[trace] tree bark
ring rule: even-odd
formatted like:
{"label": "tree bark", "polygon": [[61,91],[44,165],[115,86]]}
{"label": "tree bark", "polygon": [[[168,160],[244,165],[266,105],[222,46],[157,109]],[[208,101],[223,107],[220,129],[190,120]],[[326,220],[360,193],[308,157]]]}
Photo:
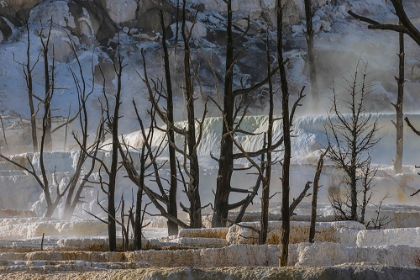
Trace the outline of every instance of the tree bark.
{"label": "tree bark", "polygon": [[[172,81],[171,77],[170,68],[169,55],[166,40],[166,33],[164,21],[163,13],[161,10],[160,15],[162,30],[162,44],[164,52],[164,62],[166,85],[167,98],[166,99],[166,106],[167,120],[170,124],[174,124],[173,107],[173,98]],[[177,197],[176,199],[177,191],[177,176],[176,155],[175,148],[170,144],[168,148],[169,152],[170,180],[169,199],[167,208],[168,214],[176,218],[178,217],[177,212]],[[172,221],[168,220],[168,235],[178,235],[178,225]],[[167,125],[168,129],[167,134],[170,143],[175,143],[174,131],[173,130],[172,125]],[[178,33],[178,29],[176,32]]]}
{"label": "tree bark", "polygon": [[199,168],[197,152],[197,145],[195,125],[194,91],[191,75],[190,54],[190,46],[189,41],[192,30],[189,30],[188,35],[186,32],[186,0],[183,0],[183,5],[182,34],[184,45],[184,67],[185,89],[187,112],[187,118],[188,126],[187,137],[188,155],[183,156],[189,158],[189,174],[190,180],[188,184],[188,190],[187,190],[190,202],[190,207],[189,211],[190,219],[190,228],[202,228],[201,209],[201,201],[199,193]]}
{"label": "tree bark", "polygon": [[312,200],[311,209],[311,217],[310,224],[309,241],[310,243],[314,243],[315,235],[315,226],[317,214],[317,204],[319,185],[319,181],[323,166],[324,162],[324,158],[327,153],[328,153],[329,147],[321,154],[321,155],[317,164],[317,167],[316,172],[314,177],[313,188]]}
{"label": "tree bark", "polygon": [[262,210],[261,211],[261,223],[260,244],[265,244],[267,239],[268,229],[268,214],[269,210],[270,190],[271,179],[272,161],[273,130],[274,118],[274,95],[271,74],[272,68],[271,70],[269,44],[268,30],[267,28],[266,45],[267,73],[268,78],[269,92],[269,107],[268,118],[267,141],[267,159],[266,164],[265,175],[262,182],[263,182],[261,205]]}
{"label": "tree bark", "polygon": [[[228,215],[229,207],[230,184],[233,171],[233,140],[229,137],[222,137],[221,143],[217,184],[214,206],[214,211],[212,223],[212,227],[225,227],[226,225]],[[232,21],[232,11],[231,0],[227,0],[227,42],[224,85],[224,93],[223,116],[225,120],[222,131],[223,136],[227,135],[233,128],[234,122],[234,100],[235,100],[233,92],[233,69],[234,61],[233,44]]]}
{"label": "tree bark", "polygon": [[50,77],[48,55],[49,47],[49,43],[52,23],[51,23],[50,29],[46,43],[41,39],[43,47],[44,72],[44,102],[43,100],[44,106],[44,113],[46,116],[44,123],[45,129],[45,145],[44,149],[48,151],[52,150],[51,122],[51,108],[50,110],[51,96],[52,98],[54,84],[50,81],[54,76],[54,69],[52,69]]}
{"label": "tree bark", "polygon": [[398,89],[397,102],[394,106],[396,111],[396,124],[395,122],[396,130],[396,152],[394,162],[394,169],[395,173],[402,173],[403,144],[403,128],[404,124],[403,117],[403,99],[404,95],[405,69],[405,61],[404,38],[404,33],[399,32],[399,46],[400,50],[398,55],[399,59],[399,68]]}
{"label": "tree bark", "polygon": [[287,266],[288,262],[288,252],[290,232],[290,211],[289,207],[290,185],[289,177],[290,173],[291,147],[290,125],[289,106],[289,94],[286,73],[283,56],[282,41],[282,30],[283,26],[282,21],[282,12],[281,0],[277,0],[277,45],[278,61],[280,68],[280,73],[282,96],[282,112],[284,153],[282,169],[282,176],[281,180],[282,184],[282,205],[281,209],[282,219],[282,231],[281,240],[280,259],[279,266]]}
{"label": "tree bark", "polygon": [[28,99],[30,112],[31,128],[32,143],[33,147],[33,153],[38,152],[38,141],[37,136],[36,117],[34,104],[33,83],[33,75],[32,73],[33,67],[31,66],[30,53],[31,44],[30,35],[29,23],[26,23],[27,35],[28,36],[27,41],[27,50],[26,54],[27,58],[27,62],[25,66],[26,68],[26,79],[28,95]]}
{"label": "tree bark", "polygon": [[117,76],[117,91],[115,97],[115,105],[111,123],[112,131],[112,144],[111,165],[109,177],[108,190],[108,225],[109,247],[109,251],[116,251],[117,248],[116,243],[116,219],[115,215],[116,211],[115,206],[115,199],[116,179],[118,168],[119,138],[118,140],[119,117],[119,112],[121,101],[122,79],[122,73],[123,69],[122,60],[121,56],[118,53],[118,65],[114,66]]}
{"label": "tree bark", "polygon": [[314,40],[314,34],[312,20],[312,9],[311,0],[305,0],[306,28],[306,34],[308,60],[310,76],[311,88],[311,98],[312,104],[311,106],[315,109],[317,109],[319,101],[319,91],[318,87],[317,74],[315,64]]}

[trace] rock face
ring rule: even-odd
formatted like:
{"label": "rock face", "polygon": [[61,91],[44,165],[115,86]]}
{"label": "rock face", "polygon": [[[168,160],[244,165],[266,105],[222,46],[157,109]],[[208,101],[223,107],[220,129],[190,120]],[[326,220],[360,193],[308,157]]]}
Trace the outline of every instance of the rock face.
{"label": "rock face", "polygon": [[181,229],[178,234],[178,237],[183,238],[183,237],[196,238],[214,238],[225,239],[227,234],[229,230],[228,228],[210,228],[206,229]]}
{"label": "rock face", "polygon": [[320,266],[330,266],[350,263],[373,264],[382,264],[407,267],[418,267],[419,265],[417,254],[420,253],[420,248],[416,248],[407,246],[366,247],[347,247],[341,244],[324,242],[326,243],[304,243],[298,244],[297,253],[298,251],[298,261],[294,266],[311,266],[315,267]]}
{"label": "rock face", "polygon": [[[51,262],[55,264],[65,264],[69,261],[77,265],[67,270],[79,270],[84,267],[97,267],[108,268],[107,263],[117,263],[128,267],[135,268],[135,264],[142,263],[144,267],[197,267],[206,268],[217,267],[221,268],[236,267],[270,267],[274,269],[278,266],[279,246],[269,245],[233,245],[222,248],[213,248],[186,250],[146,250],[130,252],[105,252],[107,239],[85,239],[60,240],[56,243],[60,246],[59,250],[37,251],[32,250],[16,253],[9,251],[0,253],[0,273],[4,268],[10,271],[18,269],[17,262],[25,263],[25,271],[29,264],[31,271],[38,269],[46,269],[41,265],[46,265]],[[289,266],[302,267],[326,267],[352,265],[356,267],[374,265],[378,267],[386,265],[400,267],[418,269],[419,264],[418,257],[420,249],[407,246],[373,247],[365,247],[361,248],[347,247],[340,244],[324,242],[326,243],[305,243],[289,245]],[[80,251],[80,248],[89,248],[93,251]],[[39,246],[40,238],[34,242]],[[11,259],[15,262],[8,263]],[[30,264],[26,263],[31,260]]]}
{"label": "rock face", "polygon": [[159,11],[163,9],[163,16],[166,29],[173,21],[174,10],[168,1],[164,0],[145,0],[143,1],[139,1],[139,4],[136,17],[137,19],[137,23],[136,27],[145,31],[153,30],[158,32],[162,32],[160,21]]}
{"label": "rock face", "polygon": [[[357,222],[349,222],[320,222],[316,224],[316,233],[315,240],[319,242],[341,242],[340,234],[340,229],[346,229],[346,240],[354,245],[356,242],[356,235],[360,230],[365,229],[365,226]],[[250,229],[252,228],[259,229],[259,222],[251,222],[245,223],[245,222],[230,227],[226,238],[230,244],[258,244],[258,233]],[[309,237],[309,230],[310,222],[298,222],[292,221],[291,224],[290,245],[307,241]],[[269,221],[268,229],[267,244],[279,244],[281,235],[281,222]],[[242,224],[245,227],[241,227]]]}
{"label": "rock face", "polygon": [[8,37],[12,34],[12,30],[11,27],[4,18],[0,17],[0,42],[4,41],[2,40],[7,40]]}
{"label": "rock face", "polygon": [[[232,3],[232,11],[239,16],[250,16],[250,19],[255,20],[263,19],[273,25],[275,24],[276,16],[276,0],[234,0]],[[300,20],[304,18],[304,5],[303,0],[283,0],[282,2],[284,6],[283,11],[283,19],[285,24],[290,25],[300,24]],[[221,13],[227,13],[227,4],[222,0],[194,0],[190,2],[197,4],[201,4],[207,10],[216,10]],[[319,1],[314,1],[313,6],[318,6],[325,5],[327,1],[323,0]]]}
{"label": "rock face", "polygon": [[364,230],[360,231],[357,235],[357,247],[370,246],[389,246],[393,245],[396,246],[401,245],[405,245],[413,247],[420,247],[420,228],[419,227],[415,228],[400,228],[396,229],[374,230]]}
{"label": "rock face", "polygon": [[0,0],[0,16],[7,18],[11,22],[16,25],[20,25],[21,23],[25,22],[28,17],[31,9],[43,1],[44,0]]}
{"label": "rock face", "polygon": [[118,24],[126,22],[136,20],[136,11],[138,6],[137,2],[142,2],[144,1],[128,0],[99,0],[102,6],[106,11],[109,16],[114,22]]}
{"label": "rock face", "polygon": [[[43,1],[39,0],[23,1],[8,1],[0,1],[0,16],[7,18],[13,25],[22,25],[28,18],[28,22],[33,25],[42,22],[45,30],[47,23],[51,18],[55,23],[70,30],[78,38],[85,36],[94,36],[100,42],[112,38],[117,30],[117,27],[103,7],[96,1],[83,1],[79,0],[57,1]],[[0,19],[0,29],[5,37],[9,35],[7,29]],[[67,37],[64,31],[56,30],[56,37]],[[58,45],[56,49],[63,48]]]}
{"label": "rock face", "polygon": [[0,239],[24,239],[40,237],[44,234],[47,236],[92,236],[105,235],[107,230],[106,224],[96,220],[88,220],[62,221],[44,218],[17,219],[0,219]]}

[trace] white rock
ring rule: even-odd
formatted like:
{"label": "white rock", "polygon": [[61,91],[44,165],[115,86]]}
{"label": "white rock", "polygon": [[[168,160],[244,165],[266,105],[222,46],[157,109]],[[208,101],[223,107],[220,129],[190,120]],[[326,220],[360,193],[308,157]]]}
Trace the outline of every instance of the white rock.
{"label": "white rock", "polygon": [[371,246],[388,246],[395,245],[393,246],[401,245],[405,245],[413,247],[420,247],[420,228],[419,227],[415,228],[404,228],[396,229],[374,230],[361,230],[357,235],[357,239],[356,243],[358,247]]}
{"label": "white rock", "polygon": [[178,241],[179,245],[188,247],[203,248],[218,248],[225,247],[229,245],[227,241],[228,240],[216,238],[203,238],[199,237],[201,238],[179,238]]}
{"label": "white rock", "polygon": [[107,225],[97,220],[86,220],[60,221],[55,219],[43,218],[20,218],[16,219],[0,219],[0,239],[21,239],[41,237],[44,234],[49,237],[54,236],[93,236],[106,235],[107,231]]}
{"label": "white rock", "polygon": [[274,9],[276,6],[276,0],[261,0],[261,7],[264,9]]}
{"label": "white rock", "polygon": [[212,15],[210,15],[207,19],[210,23],[216,25],[220,23],[220,19],[217,18]]}
{"label": "white rock", "polygon": [[229,230],[228,228],[210,228],[206,229],[183,229],[179,230],[178,236],[179,238],[186,237],[213,238],[218,238],[225,239],[227,234]]}
{"label": "white rock", "polygon": [[315,21],[317,22],[313,22],[313,29],[314,33],[319,33],[321,28],[321,22],[319,21]]}
{"label": "white rock", "polygon": [[321,21],[321,28],[323,31],[330,32],[331,30],[331,23],[326,21]]}
{"label": "white rock", "polygon": [[[186,24],[186,29],[187,35],[193,26],[192,34],[192,38],[196,38],[205,37],[207,34],[207,27],[202,23],[198,21],[193,25],[193,23],[189,21],[187,21]],[[171,29],[172,29],[174,33],[176,29],[176,23],[175,23],[171,25]],[[179,34],[181,34],[181,25],[179,24],[178,26],[179,30]]]}
{"label": "white rock", "polygon": [[136,28],[131,28],[128,33],[129,34],[131,35],[139,33],[139,30]]}
{"label": "white rock", "polygon": [[104,8],[107,10],[108,14],[112,20],[116,23],[121,23],[134,20],[136,19],[137,1],[135,0],[103,0],[104,4]]}
{"label": "white rock", "polygon": [[331,266],[340,264],[348,262],[349,258],[346,247],[340,244],[327,242],[322,243],[300,243],[298,246],[299,256],[298,263],[294,266]]}
{"label": "white rock", "polygon": [[304,27],[301,25],[292,25],[292,32],[295,33],[302,33],[304,31]]}
{"label": "white rock", "polygon": [[297,245],[298,260],[295,265],[298,266],[310,266],[314,267],[339,265],[349,263],[366,263],[387,265],[405,267],[418,267],[418,254],[420,253],[420,249],[406,246],[369,247],[358,248],[354,247],[347,247],[341,244],[326,242],[323,243],[302,243]]}
{"label": "white rock", "polygon": [[[341,228],[346,228],[346,229],[359,231],[366,228],[363,225],[357,222],[349,221],[343,222],[320,222],[316,223],[316,231],[315,240],[322,242],[340,242],[340,236],[338,233]],[[260,227],[259,222],[248,222],[231,226],[226,237],[230,244],[258,244],[258,233],[250,228],[259,229]],[[310,222],[298,222],[292,221],[291,223],[290,244],[300,243],[308,241]],[[281,221],[269,221],[267,240],[267,244],[279,244],[281,233]],[[350,243],[355,241],[356,232],[348,232],[346,237],[352,236],[352,241],[349,240],[346,242]],[[241,227],[242,224],[246,227]]]}

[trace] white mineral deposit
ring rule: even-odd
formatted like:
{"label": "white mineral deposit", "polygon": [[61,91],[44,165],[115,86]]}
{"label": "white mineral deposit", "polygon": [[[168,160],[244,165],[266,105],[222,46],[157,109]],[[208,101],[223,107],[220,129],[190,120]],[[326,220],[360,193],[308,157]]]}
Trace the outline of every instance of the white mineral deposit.
{"label": "white mineral deposit", "polygon": [[[391,279],[420,279],[420,2],[416,0],[181,0],[92,0],[0,0],[0,279]],[[262,188],[267,161],[268,132],[272,124],[272,142],[283,141],[282,92],[277,44],[277,15],[279,2],[283,16],[282,51],[288,84],[291,111],[296,110],[291,126],[290,203],[299,202],[291,213],[287,267],[279,267],[284,224],[282,217],[282,184],[285,149],[283,144],[271,149],[270,193],[266,242],[262,244]],[[234,169],[230,183],[226,227],[212,227],[218,205],[215,201],[220,174],[221,145],[227,138],[233,139]],[[314,243],[309,242],[313,192],[312,185],[300,201],[299,197],[308,181],[313,184],[320,157],[329,146],[319,178]],[[232,84],[235,96],[236,121],[231,131],[222,134],[229,118],[223,112],[227,71],[233,73]],[[305,9],[309,2],[311,7],[317,87],[312,80]],[[351,206],[350,173],[357,177],[357,219],[349,219]],[[232,24],[234,64],[226,68],[228,28]],[[171,147],[175,147],[177,191],[171,194]],[[355,134],[359,135],[355,167],[350,169],[352,152],[346,149]],[[337,134],[335,129],[347,129],[360,120],[366,127],[353,133]],[[403,105],[403,137],[397,138],[397,112]],[[403,142],[402,166],[395,165],[397,144]],[[176,198],[177,216],[168,215],[171,195]],[[115,230],[111,225],[109,198],[113,196]],[[270,124],[270,87],[273,91],[274,121]],[[168,121],[170,112],[166,99],[172,93],[173,123]],[[376,129],[372,146],[364,137],[372,127]],[[197,145],[188,145],[195,139],[186,137],[195,124]],[[116,230],[116,250],[111,250],[110,234]],[[178,234],[168,235],[173,221],[178,224]],[[190,120],[190,100],[194,100],[194,124]],[[198,212],[202,222],[198,228],[191,227]],[[397,100],[398,87],[403,85],[403,103]],[[192,171],[195,155],[199,166],[198,177]],[[114,116],[115,100],[120,95],[118,115]],[[194,196],[196,182],[199,177],[199,199]],[[400,57],[404,59],[404,75],[401,79]],[[118,119],[118,133],[113,138],[114,123]],[[356,108],[362,109],[356,118],[350,113]],[[356,106],[351,108],[352,92],[356,98]],[[168,55],[168,69],[165,69],[165,47]],[[334,161],[331,149],[341,156]],[[312,95],[315,87],[320,91],[316,98]],[[121,146],[113,150],[116,137]],[[229,23],[228,2],[233,16]],[[297,103],[301,89],[305,97]],[[174,142],[170,140],[171,131],[175,131]],[[268,70],[276,72],[267,79]],[[115,194],[110,192],[114,180]],[[403,46],[398,31],[404,36]]]}

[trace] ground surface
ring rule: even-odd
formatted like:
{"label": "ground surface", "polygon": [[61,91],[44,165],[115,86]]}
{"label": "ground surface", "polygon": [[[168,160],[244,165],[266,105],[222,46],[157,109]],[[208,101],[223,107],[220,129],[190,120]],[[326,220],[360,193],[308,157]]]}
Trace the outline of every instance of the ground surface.
{"label": "ground surface", "polygon": [[130,270],[112,270],[83,272],[61,271],[60,267],[46,271],[32,271],[5,273],[1,275],[1,279],[30,279],[32,280],[43,279],[147,279],[228,279],[235,280],[244,279],[323,279],[328,280],[332,279],[353,280],[379,279],[383,280],[390,279],[394,280],[401,279],[420,279],[420,269],[382,266],[375,266],[347,265],[345,266],[319,268],[294,268],[296,267],[282,268],[246,267],[224,268],[209,268],[205,269],[188,267],[182,268],[150,268]]}

